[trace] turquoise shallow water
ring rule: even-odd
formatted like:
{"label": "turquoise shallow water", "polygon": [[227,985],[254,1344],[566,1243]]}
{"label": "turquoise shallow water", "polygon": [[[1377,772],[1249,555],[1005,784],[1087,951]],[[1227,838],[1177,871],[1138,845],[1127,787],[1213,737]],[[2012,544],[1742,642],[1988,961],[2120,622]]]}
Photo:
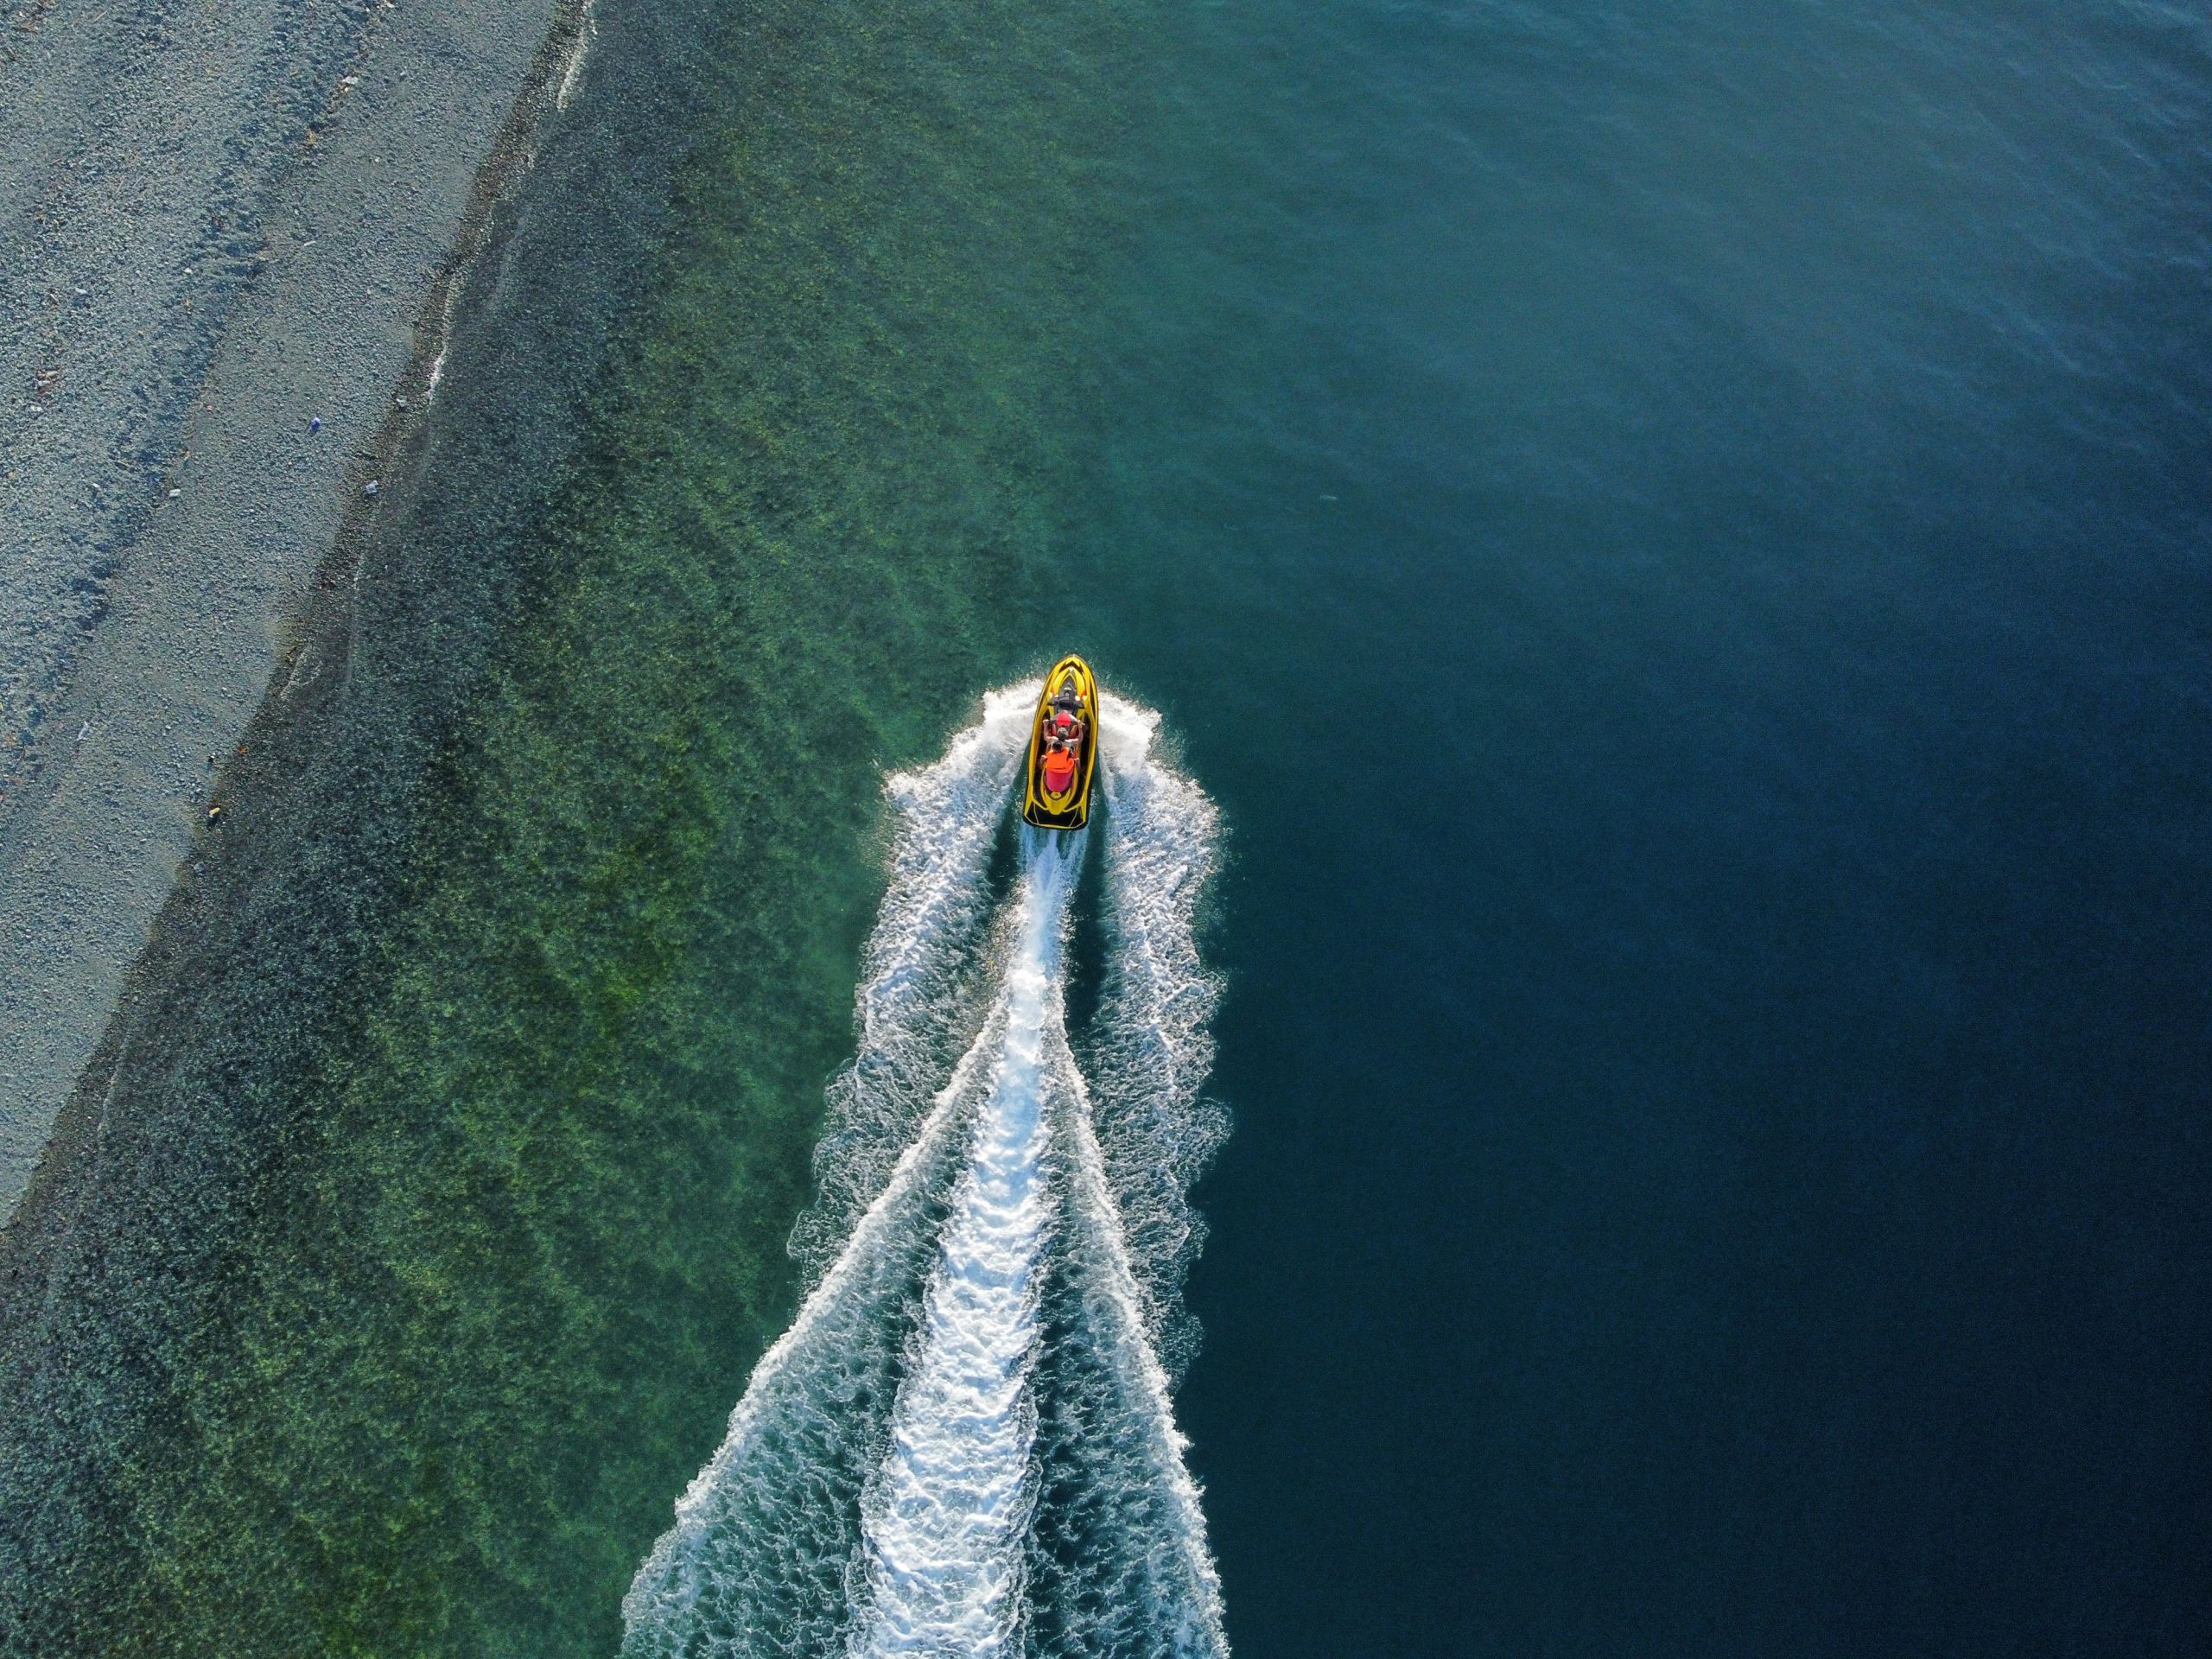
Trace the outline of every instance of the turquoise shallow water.
{"label": "turquoise shallow water", "polygon": [[[248,1197],[203,1211],[148,1174],[133,1189],[198,1230],[72,1267],[72,1307],[187,1309],[62,1379],[32,1366],[5,1469],[38,1542],[10,1557],[11,1651],[57,1651],[92,1627],[118,1652],[608,1653],[626,1586],[799,1288],[784,1251],[881,880],[876,780],[938,753],[977,694],[1076,647],[1166,717],[1182,762],[1221,805],[1227,853],[1207,948],[1225,977],[1216,1085],[1237,1128],[1199,1195],[1213,1226],[1187,1293],[1206,1344],[1179,1395],[1235,1647],[1253,1654],[2199,1652],[2204,1642],[2212,1285],[2207,714],[2212,29],[2176,8],[1261,4],[753,10],[698,33],[613,35],[564,141],[582,155],[655,84],[687,151],[632,274],[608,374],[582,389],[537,367],[590,430],[510,547],[519,590],[454,709],[429,716],[437,760],[359,842],[376,902],[256,935],[270,960],[353,963],[305,1010],[288,987],[176,1003],[177,1060],[143,1068],[145,1122],[266,1122],[211,1179]],[[561,177],[575,222],[630,223],[626,170]],[[493,485],[433,453],[430,497],[455,521]],[[10,1354],[41,1352],[45,1300],[15,1296]]]}

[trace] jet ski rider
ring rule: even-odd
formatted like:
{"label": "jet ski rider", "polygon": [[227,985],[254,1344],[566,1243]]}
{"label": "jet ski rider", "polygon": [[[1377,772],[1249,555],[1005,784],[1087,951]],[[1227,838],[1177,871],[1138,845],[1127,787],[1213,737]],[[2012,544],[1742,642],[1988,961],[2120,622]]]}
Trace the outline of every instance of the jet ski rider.
{"label": "jet ski rider", "polygon": [[1064,687],[1053,700],[1054,713],[1046,726],[1043,771],[1047,788],[1056,794],[1062,792],[1073,782],[1077,758],[1085,729],[1079,715],[1082,702],[1071,685]]}

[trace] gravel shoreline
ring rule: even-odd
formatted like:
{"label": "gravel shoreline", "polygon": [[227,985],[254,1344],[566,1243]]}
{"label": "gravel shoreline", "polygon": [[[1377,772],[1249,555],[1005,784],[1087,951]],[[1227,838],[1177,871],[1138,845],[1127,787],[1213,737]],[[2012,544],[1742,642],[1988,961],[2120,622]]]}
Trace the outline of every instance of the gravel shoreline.
{"label": "gravel shoreline", "polygon": [[16,231],[0,255],[0,1223],[16,1209],[56,1117],[98,1044],[246,728],[286,661],[302,612],[347,518],[377,512],[376,474],[425,403],[462,260],[479,241],[502,143],[526,145],[534,118],[572,85],[589,20],[563,0],[314,9],[299,0],[196,4],[156,16],[105,0],[64,1],[12,16],[0,60],[0,121],[13,136],[0,171],[0,205]]}
{"label": "gravel shoreline", "polygon": [[[240,1288],[298,1197],[299,1157],[321,1133],[319,1067],[346,1065],[355,1014],[375,988],[378,931],[432,872],[421,826],[439,810],[442,771],[481,681],[536,600],[563,579],[563,501],[594,486],[601,446],[619,440],[632,320],[660,295],[663,253],[683,224],[678,186],[697,136],[733,94],[713,44],[723,19],[709,0],[582,1],[546,34],[461,195],[442,264],[359,318],[365,336],[391,341],[331,458],[281,419],[282,373],[305,387],[323,336],[232,327],[212,354],[200,422],[234,408],[238,432],[219,457],[231,505],[210,497],[210,472],[188,472],[128,560],[194,557],[185,515],[219,558],[245,559],[279,508],[302,514],[290,611],[271,603],[233,628],[256,645],[232,683],[214,677],[207,611],[191,632],[193,590],[172,565],[118,571],[116,601],[75,672],[137,637],[136,664],[166,701],[116,704],[55,787],[37,780],[36,813],[71,825],[96,854],[64,872],[114,941],[106,978],[79,993],[48,973],[6,994],[48,1000],[59,1034],[37,1052],[0,1027],[54,1082],[22,1142],[31,1179],[0,1236],[0,1652],[151,1651],[175,1624],[160,1528],[191,1485],[195,1432],[183,1378],[225,1358]],[[169,729],[201,708],[199,697],[244,728],[212,777],[204,753],[185,753],[184,771],[227,809],[218,829],[157,763],[136,773],[136,814],[160,824],[142,890],[108,889],[123,845],[90,808],[107,805],[92,760],[128,741],[188,746]],[[378,217],[390,128],[366,136],[319,225],[371,241],[401,234]],[[125,576],[170,597],[169,621],[127,618]],[[320,328],[363,288],[358,264],[336,296],[284,314]],[[311,1625],[259,1634],[270,1650],[321,1651],[329,1632]],[[289,268],[273,255],[253,301],[280,311]],[[285,466],[303,450],[329,468],[308,483]],[[185,435],[196,470],[217,448]],[[0,911],[24,908],[21,888],[4,889]]]}

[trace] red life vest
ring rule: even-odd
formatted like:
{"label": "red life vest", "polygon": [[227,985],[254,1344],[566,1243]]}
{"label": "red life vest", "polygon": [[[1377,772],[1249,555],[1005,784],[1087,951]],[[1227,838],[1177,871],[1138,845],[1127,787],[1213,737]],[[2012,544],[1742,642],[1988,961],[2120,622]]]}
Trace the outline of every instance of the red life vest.
{"label": "red life vest", "polygon": [[1077,763],[1073,753],[1065,750],[1056,750],[1046,755],[1043,764],[1043,778],[1046,790],[1053,794],[1064,793],[1073,783]]}

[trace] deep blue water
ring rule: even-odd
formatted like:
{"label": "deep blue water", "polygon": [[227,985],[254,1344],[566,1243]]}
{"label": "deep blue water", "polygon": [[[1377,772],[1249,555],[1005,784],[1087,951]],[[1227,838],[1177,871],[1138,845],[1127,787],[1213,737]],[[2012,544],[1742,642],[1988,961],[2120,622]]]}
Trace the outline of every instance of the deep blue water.
{"label": "deep blue water", "polygon": [[1239,1129],[1203,1196],[1215,1228],[1191,1291],[1208,1344],[1183,1397],[1239,1649],[1256,1655],[2194,1654],[2212,1650],[2211,775],[2212,575],[2212,20],[2163,4],[1228,4],[1193,9],[1162,48],[1173,108],[1141,179],[1155,206],[1113,321],[1090,506],[1102,667],[1170,712],[1230,826],[1220,1087]]}

